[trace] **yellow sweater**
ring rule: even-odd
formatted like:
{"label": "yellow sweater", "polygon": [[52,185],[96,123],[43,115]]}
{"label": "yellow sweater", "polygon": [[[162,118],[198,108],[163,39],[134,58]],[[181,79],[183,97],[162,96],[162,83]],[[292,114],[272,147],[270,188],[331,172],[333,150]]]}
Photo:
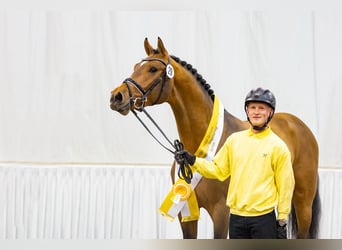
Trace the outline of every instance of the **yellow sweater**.
{"label": "yellow sweater", "polygon": [[267,214],[277,207],[278,220],[287,220],[291,209],[291,204],[295,181],[291,161],[291,155],[285,143],[269,128],[255,135],[250,129],[234,133],[228,137],[225,143],[215,156],[212,161],[208,161],[202,158],[197,157],[193,166],[199,173],[208,178],[218,179],[222,181],[231,176],[230,184],[227,197],[227,204],[230,208],[231,213],[242,216],[257,216]]}

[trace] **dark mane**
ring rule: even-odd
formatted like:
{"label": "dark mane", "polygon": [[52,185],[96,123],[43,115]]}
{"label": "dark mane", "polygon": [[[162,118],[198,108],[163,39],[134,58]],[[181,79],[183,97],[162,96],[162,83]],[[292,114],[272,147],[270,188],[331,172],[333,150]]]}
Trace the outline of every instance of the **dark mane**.
{"label": "dark mane", "polygon": [[177,57],[173,55],[170,55],[173,60],[180,64],[186,69],[190,72],[192,73],[192,74],[201,85],[208,93],[213,101],[215,96],[214,93],[214,91],[212,90],[210,85],[207,82],[202,76],[202,75],[197,72],[197,69],[193,68],[191,64],[189,64],[185,61],[184,61]]}

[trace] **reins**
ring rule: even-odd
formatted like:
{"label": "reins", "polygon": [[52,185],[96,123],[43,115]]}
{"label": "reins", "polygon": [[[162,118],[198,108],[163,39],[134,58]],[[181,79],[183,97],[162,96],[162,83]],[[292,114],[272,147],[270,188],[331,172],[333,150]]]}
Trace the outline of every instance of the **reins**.
{"label": "reins", "polygon": [[[138,115],[136,111],[133,109],[131,110],[135,116],[148,132],[162,147],[168,151],[173,154],[175,154],[175,151],[164,145],[151,131],[148,127]],[[167,141],[172,147],[176,151],[176,147],[166,135],[160,127],[155,121],[143,107],[141,110],[149,119],[153,124],[159,131]]]}
{"label": "reins", "polygon": [[[143,59],[143,61],[151,61],[155,60],[160,62],[165,65],[165,69],[160,77],[155,80],[147,90],[144,90],[138,82],[131,78],[127,78],[124,82],[127,86],[130,98],[131,103],[138,111],[143,112],[146,116],[158,130],[165,139],[171,145],[172,149],[161,142],[152,132],[149,128],[144,122],[138,115],[134,108],[130,109],[138,120],[152,137],[165,149],[174,155],[182,155],[184,148],[183,143],[177,139],[172,143],[171,141],[157,123],[152,117],[145,109],[145,104],[147,100],[147,97],[156,86],[162,81],[162,86],[158,97],[154,103],[158,102],[164,87],[166,80],[172,78],[174,73],[170,62],[166,63],[162,60],[158,58],[151,58],[149,59]],[[183,156],[183,161],[179,162],[178,177],[185,180],[190,185],[193,174],[189,164]],[[131,88],[130,87],[131,83],[140,93],[142,97],[133,97]],[[137,100],[141,100],[141,104],[137,105]]]}

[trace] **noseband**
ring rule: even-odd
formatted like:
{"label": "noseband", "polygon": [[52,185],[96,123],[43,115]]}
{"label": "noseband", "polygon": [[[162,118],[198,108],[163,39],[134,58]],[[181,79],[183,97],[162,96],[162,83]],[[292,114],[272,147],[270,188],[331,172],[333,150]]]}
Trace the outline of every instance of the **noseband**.
{"label": "noseband", "polygon": [[[171,78],[170,76],[173,76],[173,69],[171,65],[170,64],[170,58],[167,63],[161,59],[157,58],[147,58],[142,60],[142,62],[147,61],[158,61],[162,63],[165,67],[165,68],[160,76],[155,80],[151,83],[150,87],[146,90],[144,90],[138,82],[131,78],[126,78],[124,81],[127,87],[129,94],[130,98],[130,102],[137,110],[141,111],[144,109],[146,101],[147,101],[147,96],[151,93],[153,89],[161,83],[162,83],[161,89],[157,98],[151,105],[152,105],[156,104],[159,100],[163,91],[165,84],[166,81]],[[133,94],[131,89],[131,85],[132,85],[140,92],[141,96],[139,97],[133,97]],[[172,75],[169,73],[170,69],[172,74]],[[140,103],[139,105],[137,104]]]}

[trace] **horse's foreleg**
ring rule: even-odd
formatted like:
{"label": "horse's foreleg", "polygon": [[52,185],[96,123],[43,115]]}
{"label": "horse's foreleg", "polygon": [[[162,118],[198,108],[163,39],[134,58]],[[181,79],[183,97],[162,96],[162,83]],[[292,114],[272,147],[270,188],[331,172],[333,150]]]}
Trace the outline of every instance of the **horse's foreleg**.
{"label": "horse's foreleg", "polygon": [[197,238],[198,228],[198,221],[181,222],[181,217],[179,214],[178,216],[180,223],[184,239],[195,239]]}
{"label": "horse's foreleg", "polygon": [[227,239],[229,224],[229,214],[230,210],[226,203],[227,192],[229,183],[229,180],[223,182],[216,180],[202,179],[201,186],[197,188],[197,193],[205,194],[201,196],[198,196],[199,204],[207,211],[210,216],[213,223],[214,239]]}
{"label": "horse's foreleg", "polygon": [[228,234],[229,222],[229,209],[226,205],[224,201],[220,207],[215,207],[215,208],[211,216],[213,222],[214,228],[214,239],[227,239]]}
{"label": "horse's foreleg", "polygon": [[[195,239],[197,238],[198,228],[198,221],[196,221],[182,222],[182,217],[180,212],[178,215],[178,217],[181,227],[183,235],[183,239]],[[171,169],[171,175],[172,183],[175,183],[175,162],[173,162]]]}

